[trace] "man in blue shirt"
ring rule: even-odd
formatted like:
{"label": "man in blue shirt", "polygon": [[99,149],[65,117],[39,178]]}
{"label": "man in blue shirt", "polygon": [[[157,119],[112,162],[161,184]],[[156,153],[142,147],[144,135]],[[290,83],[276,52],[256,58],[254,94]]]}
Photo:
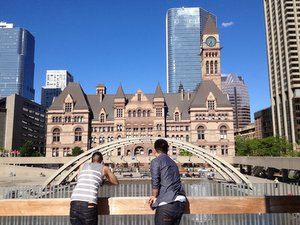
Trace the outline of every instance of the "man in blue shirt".
{"label": "man in blue shirt", "polygon": [[151,161],[150,171],[151,172],[152,195],[148,200],[148,204],[154,209],[156,209],[155,216],[155,225],[179,225],[182,216],[185,210],[187,200],[180,180],[180,176],[178,168],[176,164],[167,154],[169,146],[166,140],[162,139],[157,139],[154,144],[154,155],[157,157]]}

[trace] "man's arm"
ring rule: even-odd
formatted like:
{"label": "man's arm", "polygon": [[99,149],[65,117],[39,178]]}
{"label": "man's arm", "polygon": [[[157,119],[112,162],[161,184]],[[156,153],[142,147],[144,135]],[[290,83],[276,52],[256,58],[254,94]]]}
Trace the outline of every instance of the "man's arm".
{"label": "man's arm", "polygon": [[111,171],[107,166],[103,166],[103,174],[108,180],[108,182],[114,185],[118,185],[119,183],[118,179],[117,178]]}
{"label": "man's arm", "polygon": [[157,165],[157,162],[153,161],[152,160],[150,169],[151,175],[152,193],[152,194],[147,201],[149,205],[152,205],[156,200],[159,193],[160,187],[160,174],[159,165]]}

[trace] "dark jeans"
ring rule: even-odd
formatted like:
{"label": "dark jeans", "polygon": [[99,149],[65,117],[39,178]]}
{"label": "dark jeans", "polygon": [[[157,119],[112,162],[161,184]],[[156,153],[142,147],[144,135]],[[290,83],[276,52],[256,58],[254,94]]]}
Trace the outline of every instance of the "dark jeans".
{"label": "dark jeans", "polygon": [[160,206],[156,209],[155,216],[155,225],[179,225],[180,223],[181,218],[185,210],[186,204],[187,203],[178,202],[175,202]]}
{"label": "dark jeans", "polygon": [[97,225],[98,223],[98,214],[97,205],[86,202],[78,201],[73,201],[71,202],[70,211],[70,219],[71,225]]}

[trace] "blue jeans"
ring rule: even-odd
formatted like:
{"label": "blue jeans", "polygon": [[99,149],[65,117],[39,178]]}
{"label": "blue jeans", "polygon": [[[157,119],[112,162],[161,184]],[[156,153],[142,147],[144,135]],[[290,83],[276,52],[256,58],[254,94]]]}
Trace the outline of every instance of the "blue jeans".
{"label": "blue jeans", "polygon": [[155,225],[179,225],[180,223],[181,218],[185,210],[186,204],[185,202],[173,202],[168,204],[160,206],[156,208],[155,217]]}
{"label": "blue jeans", "polygon": [[97,225],[98,223],[98,214],[97,205],[86,202],[80,201],[73,201],[71,202],[70,211],[70,219],[71,225]]}

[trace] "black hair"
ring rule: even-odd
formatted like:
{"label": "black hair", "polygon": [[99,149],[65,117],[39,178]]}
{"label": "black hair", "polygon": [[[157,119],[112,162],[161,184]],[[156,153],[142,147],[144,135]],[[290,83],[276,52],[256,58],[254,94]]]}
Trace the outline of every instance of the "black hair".
{"label": "black hair", "polygon": [[155,150],[159,152],[161,152],[167,154],[169,146],[167,141],[163,139],[159,139],[155,141],[154,146]]}
{"label": "black hair", "polygon": [[103,161],[103,157],[102,153],[98,152],[94,152],[96,153],[93,153],[92,158],[92,162],[102,163],[101,162]]}

